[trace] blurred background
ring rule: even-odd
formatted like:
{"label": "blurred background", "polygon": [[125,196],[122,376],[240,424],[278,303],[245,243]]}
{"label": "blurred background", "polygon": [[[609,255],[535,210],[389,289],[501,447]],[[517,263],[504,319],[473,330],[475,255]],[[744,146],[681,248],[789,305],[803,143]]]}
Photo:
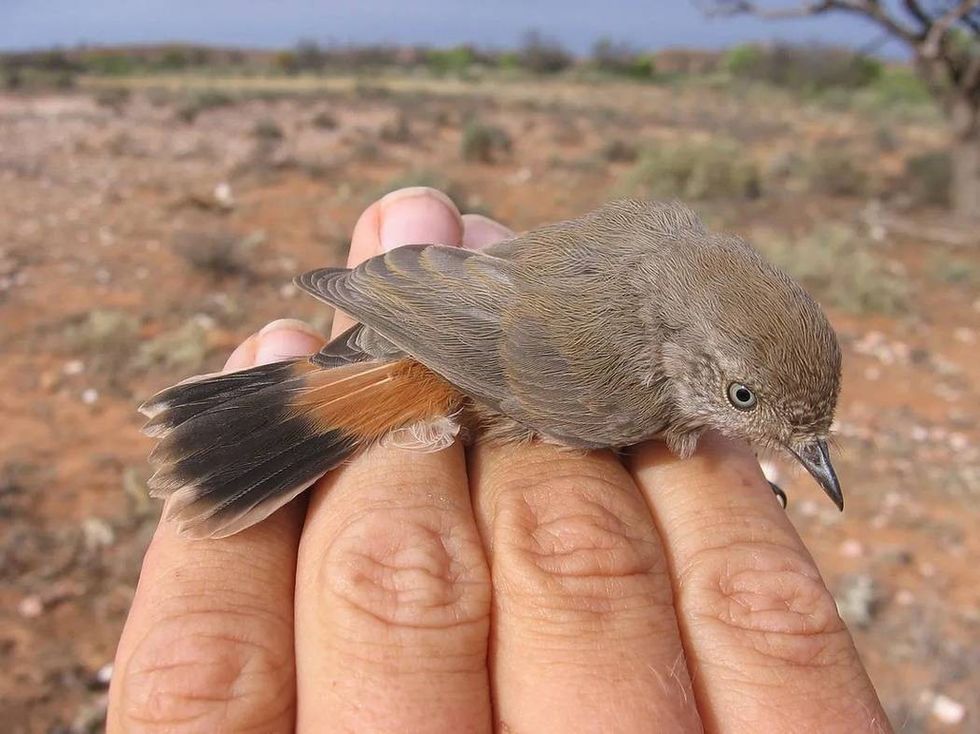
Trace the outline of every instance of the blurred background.
{"label": "blurred background", "polygon": [[462,210],[486,213],[518,229],[577,215],[616,195],[685,199],[714,227],[740,233],[804,282],[829,311],[845,348],[845,384],[838,418],[839,466],[849,505],[841,515],[807,477],[778,465],[791,517],[816,557],[896,728],[907,733],[980,731],[980,429],[980,132],[976,118],[980,96],[980,2],[849,2],[871,13],[826,11],[814,17],[773,19],[798,7],[791,2],[546,2],[313,3],[3,0],[0,7],[0,535],[0,705],[5,731],[58,733],[101,731],[110,662],[160,506],[145,496],[148,449],[135,408],[141,398],[188,375],[217,369],[234,345],[269,320],[290,315],[328,329],[331,312],[298,292],[289,281],[301,271],[342,261],[355,217],[375,198],[396,187],[423,184],[447,190]]}

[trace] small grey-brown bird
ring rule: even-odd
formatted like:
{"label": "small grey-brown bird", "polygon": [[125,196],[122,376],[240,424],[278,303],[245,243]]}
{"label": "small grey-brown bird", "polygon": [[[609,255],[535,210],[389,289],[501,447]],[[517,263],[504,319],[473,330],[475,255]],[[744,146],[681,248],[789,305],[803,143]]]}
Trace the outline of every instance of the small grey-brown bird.
{"label": "small grey-brown bird", "polygon": [[707,428],[754,445],[786,450],[796,457],[842,510],[844,501],[826,446],[840,384],[841,354],[835,333],[821,309],[802,287],[738,237],[710,233],[692,211],[679,203],[614,201],[581,218],[541,227],[478,252],[434,244],[409,245],[371,259],[353,269],[327,268],[306,273],[295,281],[304,290],[360,321],[309,359],[295,359],[231,373],[196,377],[158,393],[140,408],[149,419],[144,432],[161,440],[150,457],[158,467],[149,484],[153,496],[171,497],[167,514],[178,519],[181,532],[196,537],[224,537],[259,522],[348,458],[376,441],[424,451],[448,446],[462,434],[508,440],[536,439],[583,449],[626,447],[649,438],[662,438],[679,456],[688,457]]}

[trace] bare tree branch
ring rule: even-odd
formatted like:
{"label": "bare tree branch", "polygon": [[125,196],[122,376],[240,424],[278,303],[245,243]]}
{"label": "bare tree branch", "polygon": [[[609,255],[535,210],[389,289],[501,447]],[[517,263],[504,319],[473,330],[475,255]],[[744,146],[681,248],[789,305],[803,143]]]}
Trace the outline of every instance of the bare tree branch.
{"label": "bare tree branch", "polygon": [[785,19],[809,16],[824,12],[832,8],[834,4],[833,0],[814,0],[795,7],[774,9],[760,8],[753,2],[746,0],[733,0],[729,2],[723,1],[707,3],[706,12],[710,15],[726,15],[749,14],[768,19]]}
{"label": "bare tree branch", "polygon": [[940,54],[940,50],[950,29],[970,13],[980,7],[980,0],[961,0],[957,5],[935,21],[925,37],[925,41],[917,51],[926,58],[937,58]]}
{"label": "bare tree branch", "polygon": [[904,5],[910,15],[914,17],[920,24],[924,33],[932,25],[933,20],[924,10],[917,0],[904,0]]}
{"label": "bare tree branch", "polygon": [[706,11],[709,15],[725,15],[748,14],[767,19],[786,19],[817,15],[836,10],[861,15],[872,20],[911,45],[915,45],[923,39],[924,33],[917,32],[904,24],[897,18],[888,13],[878,0],[811,0],[798,5],[782,8],[763,8],[748,0],[715,0],[707,4]]}

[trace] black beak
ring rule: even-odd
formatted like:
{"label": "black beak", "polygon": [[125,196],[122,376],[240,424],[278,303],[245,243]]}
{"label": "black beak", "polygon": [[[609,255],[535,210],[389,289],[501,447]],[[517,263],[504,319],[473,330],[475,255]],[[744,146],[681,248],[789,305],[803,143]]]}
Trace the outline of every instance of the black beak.
{"label": "black beak", "polygon": [[844,501],[839,482],[830,460],[827,444],[825,440],[816,440],[797,450],[790,449],[793,454],[817,481],[825,492],[842,512],[844,510]]}

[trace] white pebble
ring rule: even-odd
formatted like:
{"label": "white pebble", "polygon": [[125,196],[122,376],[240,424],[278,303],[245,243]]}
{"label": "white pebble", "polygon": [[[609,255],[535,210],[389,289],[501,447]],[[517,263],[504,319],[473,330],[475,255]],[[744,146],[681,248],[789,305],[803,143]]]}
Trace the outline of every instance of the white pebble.
{"label": "white pebble", "polygon": [[91,405],[95,403],[98,399],[99,395],[98,391],[94,388],[87,388],[82,392],[81,396],[82,402],[87,405]]}
{"label": "white pebble", "polygon": [[67,362],[63,367],[63,373],[68,376],[72,376],[80,374],[84,372],[85,366],[81,360],[74,359]]}
{"label": "white pebble", "polygon": [[856,558],[862,556],[864,553],[864,546],[858,541],[854,539],[849,539],[840,544],[839,551],[842,556],[849,558]]}
{"label": "white pebble", "polygon": [[35,595],[30,595],[23,598],[18,605],[18,611],[21,616],[25,618],[32,619],[39,617],[43,611],[43,602],[39,596]]}
{"label": "white pebble", "polygon": [[902,606],[911,606],[915,600],[915,595],[909,589],[901,589],[896,592],[894,599],[896,603]]}
{"label": "white pebble", "polygon": [[965,706],[961,703],[944,695],[940,694],[934,698],[932,705],[932,713],[934,717],[944,724],[952,725],[959,724],[965,716]]}
{"label": "white pebble", "polygon": [[97,682],[103,685],[108,685],[111,681],[113,670],[113,663],[110,662],[102,666],[97,672],[95,677]]}
{"label": "white pebble", "polygon": [[961,327],[954,330],[954,338],[958,341],[965,344],[973,344],[976,340],[975,333],[970,329],[965,327]]}

